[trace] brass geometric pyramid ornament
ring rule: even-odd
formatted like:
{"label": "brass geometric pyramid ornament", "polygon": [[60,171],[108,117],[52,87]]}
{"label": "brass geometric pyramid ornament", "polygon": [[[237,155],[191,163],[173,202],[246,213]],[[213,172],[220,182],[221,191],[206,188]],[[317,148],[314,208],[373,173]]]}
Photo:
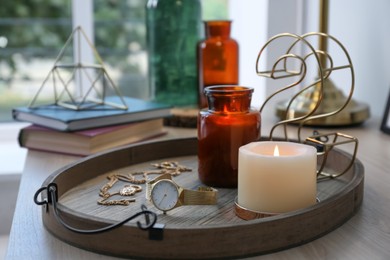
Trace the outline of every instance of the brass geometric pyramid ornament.
{"label": "brass geometric pyramid ornament", "polygon": [[[54,105],[73,110],[83,110],[92,109],[99,106],[101,110],[103,104],[106,109],[121,109],[125,110],[128,108],[119,89],[118,89],[109,75],[98,52],[81,27],[77,27],[71,34],[56,59],[52,68],[35,95],[29,105],[30,109],[38,107],[38,98],[43,92],[45,88],[51,87],[54,94],[54,101],[50,101],[50,105]],[[96,63],[86,63],[81,60],[81,41],[85,41],[84,46],[89,46],[93,53]],[[119,104],[106,101],[107,93],[118,96],[121,103]],[[79,55],[75,55],[77,58],[70,59],[64,55],[71,51],[71,46],[76,46],[75,48]],[[72,41],[76,41],[74,45]]]}

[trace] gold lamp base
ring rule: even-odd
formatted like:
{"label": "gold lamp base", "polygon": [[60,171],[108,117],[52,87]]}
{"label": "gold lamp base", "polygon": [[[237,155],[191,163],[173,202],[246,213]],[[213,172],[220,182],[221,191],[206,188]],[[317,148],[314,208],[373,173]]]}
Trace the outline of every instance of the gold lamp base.
{"label": "gold lamp base", "polygon": [[[362,123],[370,117],[369,106],[366,104],[357,102],[352,99],[344,109],[338,113],[334,115],[311,120],[306,122],[305,125],[316,126],[324,126],[333,127],[357,125]],[[323,98],[320,105],[314,114],[316,115],[329,113],[337,110],[345,104],[347,99],[344,95],[333,83],[329,78],[324,80],[324,88]],[[288,118],[297,118],[308,114],[315,106],[318,101],[320,88],[319,86],[307,90],[297,97],[290,106],[288,113]],[[281,101],[276,106],[276,115],[282,120],[286,119],[286,112],[289,101]]]}

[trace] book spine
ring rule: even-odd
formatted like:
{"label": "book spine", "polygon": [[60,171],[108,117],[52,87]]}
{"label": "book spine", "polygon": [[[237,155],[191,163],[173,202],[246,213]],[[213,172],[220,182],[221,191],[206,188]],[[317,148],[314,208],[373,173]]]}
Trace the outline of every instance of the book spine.
{"label": "book spine", "polygon": [[19,146],[21,147],[25,147],[25,144],[23,136],[24,136],[24,130],[23,128],[19,131],[17,139],[18,141]]}

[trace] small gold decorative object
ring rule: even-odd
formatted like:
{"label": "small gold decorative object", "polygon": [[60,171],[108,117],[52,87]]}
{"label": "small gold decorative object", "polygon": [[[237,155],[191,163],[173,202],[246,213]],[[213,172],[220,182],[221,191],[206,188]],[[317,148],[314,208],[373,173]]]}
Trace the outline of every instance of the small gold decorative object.
{"label": "small gold decorative object", "polygon": [[217,190],[213,188],[209,187],[199,187],[198,190],[189,190],[179,186],[179,185],[172,180],[172,174],[163,174],[150,181],[146,185],[146,199],[152,202],[155,207],[165,213],[173,209],[181,206],[190,205],[213,205],[217,203]]}
{"label": "small gold decorative object", "polygon": [[120,191],[113,193],[109,194],[111,193],[100,194],[103,198],[100,200],[98,200],[98,204],[103,205],[109,206],[114,205],[122,205],[126,206],[130,204],[131,202],[135,202],[136,201],[133,197],[133,199],[127,199],[111,200],[107,200],[111,197],[115,195],[126,196],[132,196],[136,194],[137,192],[141,192],[142,191],[142,187],[138,185],[125,185],[124,187],[119,190]]}
{"label": "small gold decorative object", "polygon": [[123,196],[131,196],[138,192],[142,191],[142,187],[138,185],[125,185],[119,192],[120,195]]}
{"label": "small gold decorative object", "polygon": [[[37,107],[38,99],[44,88],[51,82],[54,93],[54,105],[74,110],[81,110],[92,109],[97,106],[106,105],[108,109],[121,109],[126,110],[128,108],[119,89],[108,74],[101,57],[92,43],[86,35],[83,29],[80,26],[75,28],[58,55],[52,68],[39,89],[29,104],[29,108],[33,108]],[[80,57],[82,39],[84,39],[93,52],[97,64],[87,64],[82,61]],[[75,39],[77,34],[77,47],[78,59],[72,63],[68,63],[64,55],[69,47]],[[120,104],[106,101],[106,95],[108,90],[112,90],[120,99]],[[72,85],[76,80],[76,76],[80,81],[77,90]],[[82,82],[81,77],[90,85],[85,87]]]}

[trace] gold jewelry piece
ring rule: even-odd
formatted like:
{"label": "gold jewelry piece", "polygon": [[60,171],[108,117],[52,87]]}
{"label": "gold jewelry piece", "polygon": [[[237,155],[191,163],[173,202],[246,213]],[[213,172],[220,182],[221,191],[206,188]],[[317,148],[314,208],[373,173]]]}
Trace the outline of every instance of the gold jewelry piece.
{"label": "gold jewelry piece", "polygon": [[101,192],[99,195],[104,198],[108,198],[113,196],[116,195],[127,196],[131,196],[137,193],[138,192],[142,191],[142,187],[138,185],[125,185],[124,187],[117,192],[110,194],[109,192],[103,193]]}
{"label": "gold jewelry piece", "polygon": [[[161,163],[156,163],[150,164],[154,167],[158,169],[154,170],[142,171],[133,172],[125,174],[112,174],[106,177],[110,181],[104,185],[100,190],[99,196],[103,198],[96,202],[101,205],[128,205],[132,202],[135,202],[135,199],[128,199],[112,200],[106,201],[111,197],[115,195],[126,196],[132,196],[136,193],[142,191],[142,187],[138,184],[145,184],[148,178],[148,175],[157,175],[168,174],[172,176],[176,176],[181,174],[183,172],[188,172],[193,170],[185,166],[181,165],[177,162],[172,161],[170,162],[166,161]],[[134,185],[126,185],[121,189],[118,192],[110,194],[109,191],[119,180],[133,184]],[[141,175],[141,178],[136,178],[137,175]]]}
{"label": "gold jewelry piece", "polygon": [[105,193],[100,192],[100,196],[104,198],[100,200],[98,200],[98,204],[103,205],[128,205],[132,202],[135,202],[135,199],[127,199],[113,200],[107,201],[109,198],[115,195],[128,196],[132,196],[136,194],[137,192],[141,192],[142,191],[142,187],[138,185],[125,185],[124,187],[117,192],[110,194],[108,191]]}
{"label": "gold jewelry piece", "polygon": [[115,175],[114,175],[107,176],[107,179],[109,179],[109,182],[104,185],[100,190],[99,196],[100,195],[101,197],[105,197],[108,192],[108,190],[112,188],[112,187],[118,180],[118,179]]}
{"label": "gold jewelry piece", "polygon": [[123,196],[131,196],[138,192],[142,191],[142,187],[138,185],[125,185],[119,192],[120,195]]}
{"label": "gold jewelry piece", "polygon": [[96,202],[100,205],[108,206],[117,205],[127,206],[131,203],[137,201],[134,199],[129,199],[111,200],[107,201],[106,202],[107,198],[104,198]]}
{"label": "gold jewelry piece", "polygon": [[[183,172],[188,172],[192,171],[192,169],[185,166],[181,165],[177,162],[172,161],[172,162],[165,161],[165,162],[160,163],[156,163],[150,164],[154,167],[158,169],[156,170],[151,170],[145,171],[135,172],[124,174],[117,174],[115,175],[118,179],[123,181],[128,182],[135,184],[145,184],[148,178],[148,175],[154,175],[169,174],[173,176],[175,176],[179,175]],[[142,174],[143,178],[138,178],[138,179],[134,176]]]}
{"label": "gold jewelry piece", "polygon": [[163,169],[164,172],[162,173],[168,173],[172,175],[173,176],[179,175],[183,172],[190,171],[192,171],[192,169],[181,165],[176,162],[163,162],[159,164],[153,164],[151,165],[159,169]]}
{"label": "gold jewelry piece", "polygon": [[[160,175],[166,173],[166,171],[164,170],[151,170],[149,171],[139,172],[135,172],[124,174],[117,174],[116,176],[119,180],[135,184],[145,184],[148,177],[148,175],[157,174],[155,175]],[[142,175],[142,177],[140,178],[135,177],[138,175]]]}

